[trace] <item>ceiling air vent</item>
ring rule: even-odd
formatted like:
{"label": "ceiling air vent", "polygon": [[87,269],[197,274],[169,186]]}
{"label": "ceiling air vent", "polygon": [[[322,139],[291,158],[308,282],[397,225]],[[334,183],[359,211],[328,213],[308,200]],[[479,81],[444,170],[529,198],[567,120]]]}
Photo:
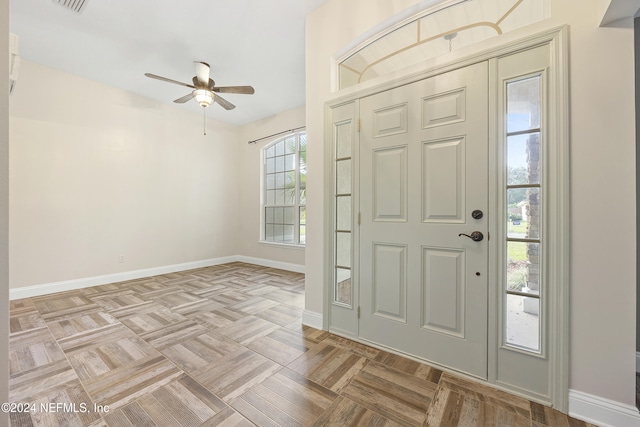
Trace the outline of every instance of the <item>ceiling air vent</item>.
{"label": "ceiling air vent", "polygon": [[89,0],[53,0],[53,2],[69,9],[77,13],[79,13],[83,11],[88,1]]}

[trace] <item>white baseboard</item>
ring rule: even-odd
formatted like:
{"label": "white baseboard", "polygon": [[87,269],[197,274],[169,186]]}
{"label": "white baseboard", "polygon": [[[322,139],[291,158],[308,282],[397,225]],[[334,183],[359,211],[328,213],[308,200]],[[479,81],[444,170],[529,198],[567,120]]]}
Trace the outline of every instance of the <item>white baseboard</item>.
{"label": "white baseboard", "polygon": [[569,415],[575,418],[603,427],[636,427],[640,425],[640,413],[636,407],[574,390],[569,390]]}
{"label": "white baseboard", "polygon": [[308,310],[304,310],[302,316],[302,324],[316,329],[323,330],[323,317],[321,313],[313,312]]}
{"label": "white baseboard", "polygon": [[304,273],[304,266],[293,264],[236,255],[236,256],[223,257],[191,262],[131,271],[111,274],[29,286],[10,289],[9,294],[10,300],[14,300],[44,295],[59,292],[74,290],[83,288],[136,279],[206,267],[233,262],[243,262],[291,271]]}
{"label": "white baseboard", "polygon": [[283,262],[245,256],[237,256],[237,261],[263,266],[285,270],[300,273],[305,273],[305,266],[303,265]]}

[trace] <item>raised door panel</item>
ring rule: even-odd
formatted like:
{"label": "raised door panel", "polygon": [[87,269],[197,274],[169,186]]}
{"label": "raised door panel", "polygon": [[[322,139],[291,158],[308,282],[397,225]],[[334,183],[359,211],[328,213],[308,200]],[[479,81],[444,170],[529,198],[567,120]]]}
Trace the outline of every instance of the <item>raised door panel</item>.
{"label": "raised door panel", "polygon": [[407,180],[408,176],[407,163],[408,158],[406,146],[401,146],[375,150],[373,153],[373,190],[374,198],[373,203],[374,221],[382,221],[407,222]]}
{"label": "raised door panel", "polygon": [[422,262],[422,288],[423,302],[422,306],[423,320],[422,327],[461,338],[464,338],[465,314],[465,252],[460,250],[423,247]]}
{"label": "raised door panel", "polygon": [[422,103],[422,125],[423,129],[452,124],[464,121],[466,116],[466,91],[464,87],[456,90],[423,98]]}
{"label": "raised door panel", "polygon": [[466,168],[465,161],[465,137],[457,137],[450,139],[431,141],[423,143],[422,148],[423,163],[422,170],[423,189],[422,202],[423,222],[464,223],[464,217],[466,196],[465,191]]}
{"label": "raised door panel", "polygon": [[406,133],[408,129],[408,104],[400,104],[373,111],[372,124],[373,122],[373,134],[374,138],[389,136],[404,133]]}
{"label": "raised door panel", "polygon": [[378,243],[374,243],[373,248],[374,269],[373,274],[373,315],[396,321],[406,322],[407,268],[407,247],[404,245],[399,245]]}

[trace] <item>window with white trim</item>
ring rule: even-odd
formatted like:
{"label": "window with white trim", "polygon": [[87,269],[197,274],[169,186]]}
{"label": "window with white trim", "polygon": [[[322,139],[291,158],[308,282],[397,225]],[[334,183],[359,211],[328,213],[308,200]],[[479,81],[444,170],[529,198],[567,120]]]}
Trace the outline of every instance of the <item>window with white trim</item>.
{"label": "window with white trim", "polygon": [[541,177],[542,91],[542,75],[538,73],[516,78],[506,81],[506,164],[507,168],[506,185],[507,218],[506,248],[507,260],[506,264],[505,309],[505,344],[524,350],[541,353],[541,301],[544,287],[541,278],[541,259],[542,243],[541,239],[542,211]]}
{"label": "window with white trim", "polygon": [[296,245],[305,245],[306,238],[306,132],[301,131],[279,139],[263,147],[262,209],[261,240],[265,242]]}

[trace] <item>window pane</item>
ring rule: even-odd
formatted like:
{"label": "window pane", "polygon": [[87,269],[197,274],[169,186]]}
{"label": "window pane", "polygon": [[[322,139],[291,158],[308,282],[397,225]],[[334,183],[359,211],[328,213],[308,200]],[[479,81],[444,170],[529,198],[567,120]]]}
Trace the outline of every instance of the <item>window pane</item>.
{"label": "window pane", "polygon": [[273,208],[274,212],[274,218],[273,222],[276,224],[282,224],[284,219],[283,210],[285,208],[279,207],[275,208]]}
{"label": "window pane", "polygon": [[517,238],[538,239],[540,235],[540,188],[513,188],[507,190],[508,211],[507,216],[508,220],[507,225],[508,238]]}
{"label": "window pane", "polygon": [[274,221],[274,208],[270,207],[266,207],[265,210],[265,223],[270,224],[272,224]]}
{"label": "window pane", "polygon": [[300,184],[299,195],[299,202],[302,206],[306,204],[306,175],[300,175],[300,181],[299,186]]}
{"label": "window pane", "polygon": [[351,194],[351,160],[342,160],[336,162],[336,194]]}
{"label": "window pane", "polygon": [[270,190],[271,189],[275,189],[275,175],[273,174],[267,174],[266,177],[266,189]]}
{"label": "window pane", "polygon": [[276,150],[275,154],[278,156],[281,156],[285,154],[285,145],[284,141],[281,141],[276,144]]}
{"label": "window pane", "polygon": [[274,241],[277,242],[283,242],[284,228],[284,226],[282,225],[276,225],[278,224],[274,225]]}
{"label": "window pane", "polygon": [[336,126],[336,158],[347,158],[351,157],[351,132],[353,124],[351,123],[345,123]]}
{"label": "window pane", "polygon": [[336,226],[337,230],[347,231],[351,231],[351,196],[340,196],[336,198]]}
{"label": "window pane", "polygon": [[288,137],[285,141],[285,153],[288,154],[295,153],[295,146],[296,148],[295,140],[295,136],[290,136],[292,137]]}
{"label": "window pane", "polygon": [[307,137],[306,133],[300,133],[299,138],[299,151],[306,151]]}
{"label": "window pane", "polygon": [[284,188],[285,174],[282,172],[280,173],[275,174],[275,187],[276,189],[280,189]]}
{"label": "window pane", "polygon": [[540,184],[540,132],[534,132],[536,133],[511,136],[507,138],[507,185],[530,184]]}
{"label": "window pane", "polygon": [[540,319],[539,315],[540,307],[540,300],[536,298],[526,297],[515,295],[507,295],[506,298],[506,343],[535,351],[540,351]]}
{"label": "window pane", "polygon": [[511,82],[507,84],[507,133],[515,132],[530,129],[540,128],[540,76],[536,76],[529,78]]}
{"label": "window pane", "polygon": [[285,225],[284,227],[284,231],[283,242],[286,243],[294,243],[294,226],[292,225]]}
{"label": "window pane", "polygon": [[289,171],[291,172],[286,172],[285,177],[284,188],[295,188],[295,178],[296,176],[295,171]]}
{"label": "window pane", "polygon": [[287,208],[283,208],[284,213],[283,222],[284,224],[289,225],[294,225],[295,223],[295,217],[294,215],[295,211],[294,207],[285,207]]}
{"label": "window pane", "polygon": [[306,150],[304,150],[299,152],[299,166],[300,174],[302,175],[306,175]]}
{"label": "window pane", "polygon": [[295,188],[286,188],[288,189],[284,189],[284,204],[289,205],[294,205],[295,203]]}
{"label": "window pane", "polygon": [[352,296],[351,273],[350,269],[336,268],[336,283],[334,299],[337,302],[345,304],[351,305]]}
{"label": "window pane", "polygon": [[275,159],[273,158],[268,158],[266,161],[266,173],[274,173],[275,171]]}
{"label": "window pane", "polygon": [[337,232],[336,235],[336,265],[343,267],[351,267],[351,233],[347,232]]}
{"label": "window pane", "polygon": [[266,205],[274,205],[275,203],[275,190],[270,190],[266,192]]}
{"label": "window pane", "polygon": [[280,156],[275,158],[275,171],[278,172],[283,172],[285,168],[284,156]]}
{"label": "window pane", "polygon": [[267,158],[276,156],[275,155],[275,145],[271,145],[266,151],[266,156]]}
{"label": "window pane", "polygon": [[507,242],[507,290],[531,293],[539,296],[540,282],[540,243],[515,242]]}
{"label": "window pane", "polygon": [[285,156],[285,170],[287,171],[291,171],[295,170],[295,154],[289,154]]}
{"label": "window pane", "polygon": [[300,234],[299,243],[302,244],[306,244],[306,227],[305,225],[301,225],[300,228]]}
{"label": "window pane", "polygon": [[285,193],[284,195],[285,190],[283,189],[278,189],[280,190],[275,190],[275,204],[278,205],[283,205],[285,200]]}
{"label": "window pane", "polygon": [[273,241],[274,237],[274,228],[273,224],[266,224],[265,229],[265,240],[268,241]]}

